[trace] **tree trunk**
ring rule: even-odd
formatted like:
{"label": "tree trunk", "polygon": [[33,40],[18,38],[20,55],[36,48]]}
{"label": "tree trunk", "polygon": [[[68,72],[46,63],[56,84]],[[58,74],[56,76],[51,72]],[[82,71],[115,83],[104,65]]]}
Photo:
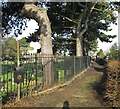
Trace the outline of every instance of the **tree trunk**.
{"label": "tree trunk", "polygon": [[[82,45],[83,41],[82,43],[83,38],[83,34],[87,31],[88,27],[88,21],[89,17],[95,6],[97,2],[93,3],[89,4],[89,5],[88,7],[86,3],[86,7],[85,5],[84,9],[82,13],[80,13],[79,18],[77,24],[77,28],[76,33],[77,31],[76,45],[76,56],[83,56],[84,50],[83,43]],[[84,22],[84,27],[82,30],[81,26],[83,20]]]}
{"label": "tree trunk", "polygon": [[82,42],[82,38],[83,38],[81,34],[80,35],[81,29],[81,24],[82,18],[82,14],[80,14],[79,19],[77,25],[76,36],[77,34],[76,41],[76,56],[83,56],[83,51]]}
{"label": "tree trunk", "polygon": [[82,51],[82,45],[81,41],[79,37],[77,37],[76,40],[76,56],[83,56],[83,51],[82,53],[83,49]]}
{"label": "tree trunk", "polygon": [[42,62],[43,68],[44,84],[43,82],[44,87],[46,87],[50,85],[51,85],[52,81],[52,63],[50,62],[51,58],[49,58],[53,56],[52,44],[51,31],[51,24],[47,15],[47,11],[43,8],[37,6],[33,3],[25,3],[25,4],[22,10],[22,14],[23,14],[29,18],[35,19],[37,21],[40,28],[40,40],[41,48]]}

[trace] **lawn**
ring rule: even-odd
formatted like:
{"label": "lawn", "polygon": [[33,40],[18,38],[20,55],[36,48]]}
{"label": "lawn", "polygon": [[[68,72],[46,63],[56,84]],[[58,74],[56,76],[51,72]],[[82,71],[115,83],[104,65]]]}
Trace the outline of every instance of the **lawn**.
{"label": "lawn", "polygon": [[[38,85],[42,83],[42,79],[43,75],[41,70],[42,68],[42,64],[40,63],[39,62],[36,66],[36,63],[24,63],[23,65],[25,73],[24,76],[24,81],[25,82],[21,83],[21,91],[25,92],[25,91],[34,89],[36,85],[36,81],[37,79],[37,83]],[[2,66],[2,75],[1,79],[2,83],[2,89],[4,86],[4,89],[2,91],[2,95],[3,97],[7,95],[7,93],[12,92],[16,92],[17,90],[17,85],[18,84],[14,83],[14,70],[15,66],[12,62],[12,64],[9,62],[10,63],[6,62],[8,63],[3,63]],[[54,65],[54,74],[56,79],[58,83],[64,83],[64,62],[61,58],[61,61],[60,59],[58,63],[57,61]],[[36,74],[37,72],[37,76],[36,78]]]}

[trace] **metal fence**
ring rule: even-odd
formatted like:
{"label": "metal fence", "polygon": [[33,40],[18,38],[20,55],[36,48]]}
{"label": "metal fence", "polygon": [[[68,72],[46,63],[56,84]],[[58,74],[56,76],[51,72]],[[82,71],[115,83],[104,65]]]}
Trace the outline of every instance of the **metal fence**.
{"label": "metal fence", "polygon": [[[20,59],[20,65],[21,63],[23,67],[25,72],[24,75],[24,80],[21,84],[20,82],[20,96],[21,98],[26,96],[31,95],[40,91],[45,90],[44,84],[45,80],[45,79],[47,76],[47,80],[53,78],[52,79],[52,81],[51,86],[64,83],[67,81],[68,81],[76,75],[81,72],[85,69],[90,65],[90,57],[85,56],[81,57],[74,57],[76,56],[70,57],[41,57],[40,54],[37,54],[33,55],[25,55],[21,58]],[[6,59],[5,58],[2,62],[2,77],[0,77],[1,83],[1,87],[0,87],[2,94],[2,102],[3,104],[12,99],[12,100],[16,99],[17,95],[18,84],[14,83],[14,69],[16,66],[16,60]],[[52,77],[50,78],[49,75],[46,76],[45,73],[44,69],[46,66],[49,67],[48,64],[52,65],[51,66],[50,69],[52,73]],[[42,59],[45,59],[43,58],[47,58],[50,60],[44,65],[42,65]]]}

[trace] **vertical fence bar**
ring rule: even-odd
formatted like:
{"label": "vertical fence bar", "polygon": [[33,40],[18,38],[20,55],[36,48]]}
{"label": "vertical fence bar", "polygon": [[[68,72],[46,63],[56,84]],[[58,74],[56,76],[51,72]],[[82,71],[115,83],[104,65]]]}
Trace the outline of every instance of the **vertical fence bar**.
{"label": "vertical fence bar", "polygon": [[86,56],[86,69],[88,66],[88,56]]}
{"label": "vertical fence bar", "polygon": [[11,59],[11,67],[10,74],[11,78],[10,76],[10,80],[11,86],[10,84],[11,87],[10,88],[12,94],[12,78],[13,70],[12,66],[13,68],[12,61]]}
{"label": "vertical fence bar", "polygon": [[51,71],[52,74],[51,77],[52,75],[51,80],[52,78],[51,82],[53,87],[54,81],[54,72],[53,67],[54,57],[52,56],[51,67]]}
{"label": "vertical fence bar", "polygon": [[79,68],[78,72],[80,72],[82,71],[82,57],[79,57],[78,59],[79,63],[78,67],[79,65]]}
{"label": "vertical fence bar", "polygon": [[[7,73],[6,82],[7,82],[7,96],[8,96],[8,73],[10,72],[7,70],[6,74]],[[8,61],[7,61],[7,67],[9,66]],[[7,69],[9,69],[7,68]]]}
{"label": "vertical fence bar", "polygon": [[14,82],[14,99],[16,95],[15,90],[15,86],[16,88],[15,84]]}
{"label": "vertical fence bar", "polygon": [[28,95],[28,90],[27,81],[28,81],[27,78],[28,80],[27,75],[27,69],[26,71],[26,95]]}
{"label": "vertical fence bar", "polygon": [[85,57],[83,57],[83,71],[85,68]]}
{"label": "vertical fence bar", "polygon": [[28,69],[27,71],[28,67],[27,69],[28,61],[28,57],[26,53],[26,97],[28,94]]}
{"label": "vertical fence bar", "polygon": [[67,79],[66,74],[66,57],[64,57],[64,82],[68,81],[67,80],[66,77]]}
{"label": "vertical fence bar", "polygon": [[83,71],[85,68],[85,57],[83,57]]}
{"label": "vertical fence bar", "polygon": [[76,72],[75,68],[76,69],[75,65],[76,61],[75,56],[73,56],[73,65],[74,75],[74,77],[76,73],[75,70]]}
{"label": "vertical fence bar", "polygon": [[[23,83],[20,83],[20,98],[24,97],[23,96]],[[22,55],[20,59],[20,63],[23,67],[23,61],[22,63],[23,59],[22,61]]]}
{"label": "vertical fence bar", "polygon": [[20,99],[22,96],[22,83],[19,83],[20,91]]}
{"label": "vertical fence bar", "polygon": [[[4,59],[2,70],[2,78],[3,76],[2,81],[2,90],[5,91],[5,80],[6,70],[5,65],[5,61]],[[2,102],[4,102],[4,96],[3,94]]]}
{"label": "vertical fence bar", "polygon": [[37,83],[38,85],[37,81],[38,71],[37,61],[38,57],[37,59],[37,54],[35,54],[35,63],[36,69],[35,80],[36,84],[35,82],[36,88],[37,91]]}
{"label": "vertical fence bar", "polygon": [[[50,62],[48,64],[52,65],[51,66],[52,76],[51,78],[53,82],[51,83],[52,85],[54,81],[56,83],[57,81],[61,83],[61,81],[67,82],[69,80],[74,77],[74,76],[82,71],[88,67],[90,63],[90,57],[78,57],[72,56],[74,57],[54,57],[54,60],[53,57],[43,57],[45,58],[49,58]],[[20,97],[27,96],[28,96],[28,92],[30,94],[34,89],[34,87],[37,92],[39,84],[41,84],[40,82],[41,80],[43,84],[45,79],[42,80],[44,74],[43,73],[41,65],[41,57],[40,60],[36,53],[33,58],[33,55],[27,55],[26,53],[25,60],[26,61],[22,60],[23,64],[24,62],[25,72],[25,80],[24,82],[20,84],[20,91],[23,96]],[[7,91],[7,96],[11,88],[11,92],[13,90],[12,88],[12,80],[13,74],[12,69],[13,71],[13,65],[12,61],[7,61],[3,64],[5,68],[3,69],[5,74],[2,78],[3,78],[4,85]],[[14,85],[14,92],[16,92],[16,85],[17,85],[17,90],[19,86],[16,84],[15,83]],[[9,83],[9,78],[11,78],[11,80]],[[33,73],[35,77],[33,79]],[[35,78],[35,82],[34,84],[34,80]],[[11,65],[11,66],[9,65],[10,63]],[[57,73],[60,72],[60,74]],[[38,62],[39,60],[40,62]],[[64,77],[64,81],[63,79]],[[11,86],[9,86],[10,84]],[[10,69],[12,70],[9,70]],[[34,72],[35,70],[35,73]]]}
{"label": "vertical fence bar", "polygon": [[[25,95],[25,75],[24,73],[24,77],[23,86],[23,98]],[[24,66],[24,70],[26,74],[25,64],[25,60],[24,59],[26,58],[23,57],[23,63],[22,63]],[[24,56],[26,54],[22,55]]]}

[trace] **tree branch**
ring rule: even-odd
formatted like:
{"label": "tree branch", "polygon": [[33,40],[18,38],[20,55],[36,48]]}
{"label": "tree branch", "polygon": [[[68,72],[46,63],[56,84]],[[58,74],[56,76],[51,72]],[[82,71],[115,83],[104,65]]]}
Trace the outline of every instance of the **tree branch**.
{"label": "tree branch", "polygon": [[73,23],[77,24],[77,22],[63,15],[57,13],[53,13],[51,14],[57,15],[64,18],[69,21]]}
{"label": "tree branch", "polygon": [[79,2],[78,1],[78,5],[84,8],[84,5],[83,5]]}
{"label": "tree branch", "polygon": [[[87,16],[85,20],[85,24],[84,29],[80,32],[80,36],[81,36],[87,31],[88,27],[88,21],[89,17],[93,10],[97,2],[93,3],[95,4],[89,5],[89,7],[88,7],[86,12]],[[88,14],[87,15],[87,13],[88,13]]]}
{"label": "tree branch", "polygon": [[52,29],[58,29],[62,28],[67,29],[73,29],[75,27],[52,27]]}

